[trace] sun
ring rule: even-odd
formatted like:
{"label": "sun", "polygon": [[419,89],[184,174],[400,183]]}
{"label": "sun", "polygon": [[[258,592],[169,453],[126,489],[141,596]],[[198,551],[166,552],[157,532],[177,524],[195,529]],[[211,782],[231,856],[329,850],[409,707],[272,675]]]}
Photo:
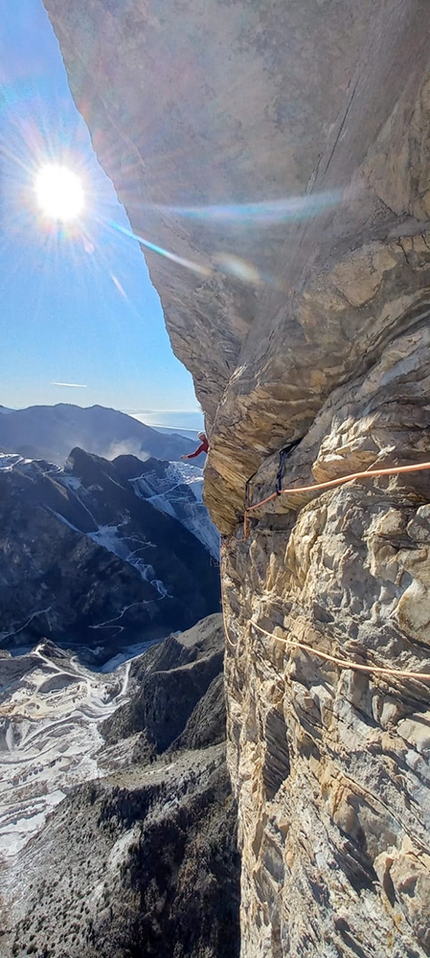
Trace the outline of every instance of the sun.
{"label": "sun", "polygon": [[84,191],[80,177],[70,169],[59,164],[51,163],[43,166],[36,175],[35,189],[38,206],[45,216],[62,221],[69,221],[78,218],[84,207]]}

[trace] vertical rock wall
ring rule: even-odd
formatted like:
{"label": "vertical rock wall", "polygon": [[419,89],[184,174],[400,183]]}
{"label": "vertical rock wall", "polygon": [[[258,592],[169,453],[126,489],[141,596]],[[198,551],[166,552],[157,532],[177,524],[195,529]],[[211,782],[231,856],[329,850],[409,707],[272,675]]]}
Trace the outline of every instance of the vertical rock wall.
{"label": "vertical rock wall", "polygon": [[[224,546],[223,575],[228,640],[226,657],[229,721],[229,762],[240,799],[240,825],[243,860],[242,949],[245,956],[319,955],[402,956],[429,955],[430,828],[430,681],[361,671],[360,665],[430,673],[430,628],[429,570],[430,514],[428,473],[402,478],[368,479],[323,493],[296,512],[275,499],[275,509],[250,522],[249,539]],[[366,468],[383,448],[407,462],[429,456],[428,409],[412,400],[422,388],[424,396],[430,384],[429,329],[423,325],[410,334],[400,336],[368,376],[358,378],[329,401],[307,436],[308,454],[313,439],[314,473],[319,478]],[[284,466],[284,482],[287,486],[304,459],[299,446]],[[341,668],[331,657],[353,666]]]}
{"label": "vertical rock wall", "polygon": [[429,472],[362,480],[311,498],[280,496],[250,513],[248,538],[241,538],[245,491],[253,505],[272,492],[280,475],[279,449],[290,449],[282,468],[282,485],[322,481],[365,469],[430,461],[429,377],[430,251],[429,215],[430,11],[427,0],[275,0],[268,2],[113,0],[44,0],[62,47],[75,99],[89,125],[98,156],[114,182],[136,231],[192,264],[191,269],[151,253],[147,262],[160,295],[174,349],[192,372],[211,430],[211,451],[206,471],[206,501],[223,535],[222,579],[227,633],[226,675],[229,722],[229,766],[238,800],[242,862],[242,958],[293,956],[415,958],[430,954],[430,864],[429,819],[430,681],[357,669],[353,665],[430,673],[430,485]]}

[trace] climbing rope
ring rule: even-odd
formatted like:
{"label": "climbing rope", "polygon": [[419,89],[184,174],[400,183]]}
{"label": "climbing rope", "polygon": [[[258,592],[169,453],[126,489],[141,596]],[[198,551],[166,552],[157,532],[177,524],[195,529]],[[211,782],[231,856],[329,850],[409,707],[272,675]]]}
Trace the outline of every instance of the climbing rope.
{"label": "climbing rope", "polygon": [[361,472],[358,472],[320,483],[297,487],[289,487],[282,489],[278,489],[265,498],[252,505],[246,507],[244,511],[244,537],[246,540],[248,533],[248,514],[254,510],[266,504],[281,495],[289,495],[320,492],[333,488],[354,480],[367,478],[416,472],[430,469],[430,461],[425,463],[379,469],[373,469]]}
{"label": "climbing rope", "polygon": [[334,656],[316,649],[293,638],[279,636],[266,630],[251,618],[250,622],[257,630],[269,637],[306,651],[313,655],[333,663],[347,669],[351,669],[367,673],[375,673],[383,675],[389,675],[401,678],[403,677],[426,681],[430,681],[430,673],[425,673],[409,671],[371,665],[362,665],[351,660]]}
{"label": "climbing rope", "polygon": [[[283,494],[302,494],[310,492],[318,493],[360,479],[411,473],[430,470],[430,462],[378,469],[372,469],[343,476],[320,483],[297,487],[280,488],[282,477],[282,467],[286,452],[282,449],[277,478],[277,490],[265,498],[250,506],[246,505],[244,513],[244,540],[248,535],[247,518],[249,513]],[[341,667],[357,671],[424,681],[430,681],[430,673],[424,673],[370,665],[363,665],[348,659],[344,659],[316,649],[296,639],[276,635],[266,630],[251,618],[250,624],[262,633],[269,637],[305,651],[312,655],[330,662]],[[227,638],[226,617],[223,608],[224,626]],[[236,536],[231,536],[225,544],[226,548]],[[249,496],[249,483],[253,477],[247,482],[247,500]]]}

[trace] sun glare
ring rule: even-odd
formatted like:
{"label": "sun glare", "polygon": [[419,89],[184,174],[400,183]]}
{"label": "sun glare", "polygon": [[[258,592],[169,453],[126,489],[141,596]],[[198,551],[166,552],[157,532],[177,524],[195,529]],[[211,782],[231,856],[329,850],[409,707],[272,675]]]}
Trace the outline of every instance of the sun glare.
{"label": "sun glare", "polygon": [[53,219],[64,221],[69,221],[77,218],[81,213],[84,207],[84,193],[80,177],[70,169],[59,164],[47,164],[40,169],[37,175],[35,185],[36,196],[38,205],[43,214]]}

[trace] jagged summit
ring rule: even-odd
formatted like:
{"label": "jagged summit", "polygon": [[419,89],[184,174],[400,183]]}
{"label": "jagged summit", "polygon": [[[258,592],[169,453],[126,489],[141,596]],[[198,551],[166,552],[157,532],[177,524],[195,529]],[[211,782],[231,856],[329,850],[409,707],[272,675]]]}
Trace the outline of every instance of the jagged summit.
{"label": "jagged summit", "polygon": [[[170,630],[187,628],[205,614],[219,609],[219,572],[209,547],[218,540],[204,506],[176,464],[152,462],[152,467],[132,457],[111,462],[76,447],[64,469],[43,461],[24,460],[17,456],[0,456],[0,520],[4,545],[0,553],[0,645],[11,649],[47,637],[60,644],[79,646],[82,654],[103,661],[130,645],[162,637]],[[200,470],[185,467],[194,472],[193,485],[201,486]]]}

